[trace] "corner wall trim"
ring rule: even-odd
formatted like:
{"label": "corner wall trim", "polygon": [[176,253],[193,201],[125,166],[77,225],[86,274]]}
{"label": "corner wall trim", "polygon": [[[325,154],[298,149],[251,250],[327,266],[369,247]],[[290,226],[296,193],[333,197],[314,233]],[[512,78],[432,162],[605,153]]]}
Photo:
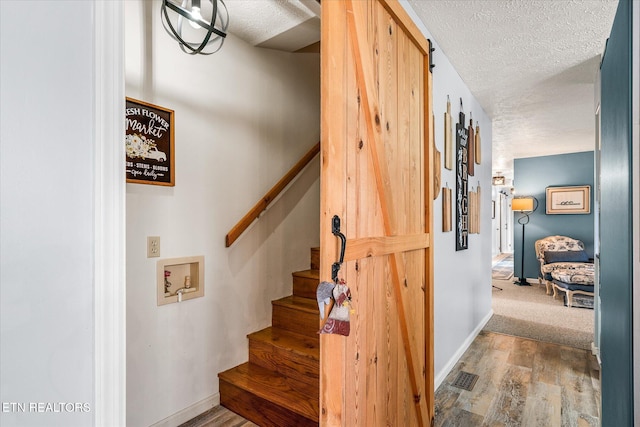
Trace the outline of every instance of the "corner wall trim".
{"label": "corner wall trim", "polygon": [[439,373],[436,374],[434,385],[435,390],[443,383],[445,378],[451,371],[467,349],[468,349],[480,332],[488,322],[494,313],[492,309],[471,333]]}
{"label": "corner wall trim", "polygon": [[124,144],[113,143],[121,140],[124,133],[124,15],[123,2],[93,0],[94,14],[94,62],[93,66],[94,84],[93,92],[94,106],[93,116],[94,182],[93,218],[94,224],[93,272],[94,290],[94,427],[126,426],[126,341],[125,208],[126,189],[125,184]]}

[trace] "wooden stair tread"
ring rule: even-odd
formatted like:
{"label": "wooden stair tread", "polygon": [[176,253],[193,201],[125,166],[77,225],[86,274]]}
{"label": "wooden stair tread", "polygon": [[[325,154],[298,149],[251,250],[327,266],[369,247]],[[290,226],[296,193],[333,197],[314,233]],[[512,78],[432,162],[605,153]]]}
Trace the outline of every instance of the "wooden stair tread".
{"label": "wooden stair tread", "polygon": [[319,360],[319,336],[310,337],[278,328],[269,327],[259,331],[249,334],[248,337],[251,340],[258,340],[270,343],[285,350],[297,353],[315,360]]}
{"label": "wooden stair tread", "polygon": [[293,275],[295,277],[300,277],[312,279],[319,280],[319,270],[311,269],[307,270],[305,270],[294,272]]}
{"label": "wooden stair tread", "polygon": [[317,302],[315,299],[300,297],[294,295],[292,296],[288,296],[277,300],[273,300],[271,305],[277,305],[292,308],[304,312],[309,313],[313,313],[319,316],[319,311]]}
{"label": "wooden stair tread", "polygon": [[319,418],[319,388],[299,382],[291,385],[292,380],[268,369],[249,363],[245,363],[222,373],[218,375],[221,381],[225,381],[248,392],[317,422]]}

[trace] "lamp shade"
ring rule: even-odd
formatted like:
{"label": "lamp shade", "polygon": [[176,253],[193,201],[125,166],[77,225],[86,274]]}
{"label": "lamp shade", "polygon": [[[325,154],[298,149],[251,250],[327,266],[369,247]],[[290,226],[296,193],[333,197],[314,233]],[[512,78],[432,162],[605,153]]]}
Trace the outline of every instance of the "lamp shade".
{"label": "lamp shade", "polygon": [[523,212],[532,212],[534,208],[534,199],[531,197],[520,197],[512,199],[512,211]]}

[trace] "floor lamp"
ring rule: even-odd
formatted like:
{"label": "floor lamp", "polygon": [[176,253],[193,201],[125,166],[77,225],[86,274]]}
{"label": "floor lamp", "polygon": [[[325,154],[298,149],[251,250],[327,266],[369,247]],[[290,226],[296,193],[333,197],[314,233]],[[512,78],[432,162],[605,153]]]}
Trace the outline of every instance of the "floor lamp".
{"label": "floor lamp", "polygon": [[520,286],[527,286],[531,285],[527,281],[524,272],[525,229],[525,225],[529,222],[529,214],[534,211],[534,197],[520,197],[512,199],[512,211],[517,212],[523,215],[518,219],[518,223],[522,225],[521,268],[521,277],[516,281],[513,282]]}

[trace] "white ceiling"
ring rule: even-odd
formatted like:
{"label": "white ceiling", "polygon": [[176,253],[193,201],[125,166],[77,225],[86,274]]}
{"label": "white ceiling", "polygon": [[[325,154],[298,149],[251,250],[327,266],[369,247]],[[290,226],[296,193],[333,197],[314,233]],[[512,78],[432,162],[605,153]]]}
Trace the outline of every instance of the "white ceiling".
{"label": "white ceiling", "polygon": [[[513,159],[518,158],[592,150],[594,146],[594,83],[600,60],[619,0],[408,0],[411,6],[432,34],[435,40],[493,121],[493,172],[512,177]],[[226,0],[230,18],[230,32],[254,45],[293,51],[319,40],[319,7],[316,0]]]}

